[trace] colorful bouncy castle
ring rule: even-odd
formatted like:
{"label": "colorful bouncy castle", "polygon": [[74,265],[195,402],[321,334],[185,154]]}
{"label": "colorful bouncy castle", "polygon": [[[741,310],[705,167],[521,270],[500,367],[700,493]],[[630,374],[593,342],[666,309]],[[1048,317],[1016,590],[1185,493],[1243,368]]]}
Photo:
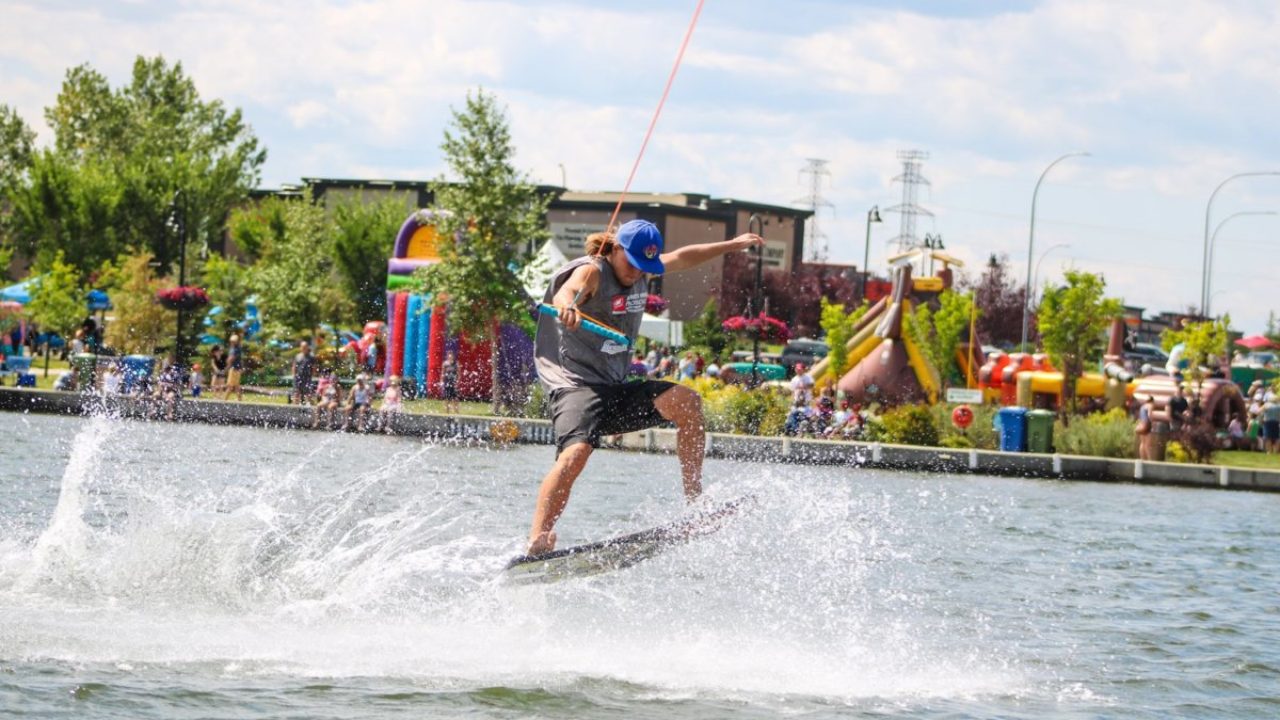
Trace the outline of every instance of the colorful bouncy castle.
{"label": "colorful bouncy castle", "polygon": [[[439,398],[442,394],[442,367],[447,353],[452,351],[458,366],[458,396],[465,399],[482,400],[492,397],[492,343],[470,341],[449,331],[445,305],[433,302],[431,296],[416,292],[417,283],[411,278],[416,269],[440,262],[436,213],[423,208],[407,217],[396,237],[392,256],[388,261],[387,294],[387,356],[385,375],[402,377],[402,387],[416,396]],[[500,331],[499,381],[505,387],[524,387],[532,378],[532,341],[519,327],[503,326]]]}

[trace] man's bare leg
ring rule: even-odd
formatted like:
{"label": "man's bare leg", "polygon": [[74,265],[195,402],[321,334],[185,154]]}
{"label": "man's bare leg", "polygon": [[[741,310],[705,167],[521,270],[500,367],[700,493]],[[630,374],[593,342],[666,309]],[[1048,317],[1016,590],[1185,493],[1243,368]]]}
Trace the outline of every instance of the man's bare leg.
{"label": "man's bare leg", "polygon": [[554,550],[556,539],[553,527],[565,508],[574,482],[584,468],[593,448],[588,442],[577,442],[565,448],[557,457],[555,465],[542,481],[537,499],[526,555],[536,555]]}
{"label": "man's bare leg", "polygon": [[701,398],[697,392],[685,386],[675,386],[660,395],[654,402],[655,407],[663,417],[677,425],[677,454],[681,467],[684,491],[687,501],[692,502],[702,494],[701,474],[705,451],[705,426]]}

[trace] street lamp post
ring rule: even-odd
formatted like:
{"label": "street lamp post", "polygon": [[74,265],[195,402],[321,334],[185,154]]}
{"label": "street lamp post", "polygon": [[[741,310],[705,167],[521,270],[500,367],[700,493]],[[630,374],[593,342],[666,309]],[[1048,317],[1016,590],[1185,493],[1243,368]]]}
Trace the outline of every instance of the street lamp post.
{"label": "street lamp post", "polygon": [[[178,287],[186,288],[185,262],[185,256],[187,241],[185,209],[185,204],[181,189],[174,192],[172,211],[178,242],[178,262],[179,268]],[[183,335],[183,326],[185,318],[185,310],[181,302],[177,308],[176,316],[177,320],[175,337],[174,356],[174,363],[181,368],[185,363],[185,351]]]}
{"label": "street lamp post", "polygon": [[1047,248],[1043,251],[1036,263],[1033,279],[1034,287],[1039,287],[1039,269],[1046,256],[1056,249],[1065,248],[1070,248],[1070,243],[1058,243]]}
{"label": "street lamp post", "polygon": [[1242,211],[1230,215],[1218,224],[1210,237],[1207,260],[1205,271],[1204,290],[1206,294],[1202,308],[1202,313],[1206,318],[1210,318],[1209,311],[1213,295],[1211,291],[1213,264],[1217,236],[1219,231],[1231,220],[1236,217],[1252,215],[1275,215],[1280,214],[1274,211]]}
{"label": "street lamp post", "polygon": [[[763,305],[762,296],[763,244],[755,246],[756,262],[756,271],[748,321],[754,318],[758,322],[757,332],[753,334],[752,388],[759,387],[760,335],[764,328],[761,317]],[[758,215],[753,213],[748,220],[748,232],[763,237],[764,220]]]}
{"label": "street lamp post", "polygon": [[866,230],[866,236],[864,247],[864,260],[862,268],[862,277],[861,300],[865,302],[867,294],[867,285],[870,277],[869,268],[869,251],[871,228],[872,223],[880,223],[882,220],[878,209],[878,205],[874,205],[867,213]]}
{"label": "street lamp post", "polygon": [[1204,236],[1204,245],[1202,257],[1202,282],[1200,304],[1201,314],[1207,316],[1207,307],[1209,303],[1208,290],[1208,283],[1210,252],[1210,220],[1212,203],[1220,190],[1227,184],[1233,180],[1245,177],[1280,176],[1280,171],[1260,171],[1252,172],[1238,173],[1227,178],[1218,185],[1211,194],[1206,204]]}
{"label": "street lamp post", "polygon": [[1062,161],[1072,157],[1087,157],[1090,153],[1081,151],[1064,154],[1049,164],[1041,174],[1034,188],[1031,209],[1027,267],[1027,273],[1022,322],[1022,337],[1021,342],[1022,348],[1025,352],[1028,337],[1032,274],[1034,255],[1034,241],[1036,206],[1039,189],[1044,179],[1051,169]]}

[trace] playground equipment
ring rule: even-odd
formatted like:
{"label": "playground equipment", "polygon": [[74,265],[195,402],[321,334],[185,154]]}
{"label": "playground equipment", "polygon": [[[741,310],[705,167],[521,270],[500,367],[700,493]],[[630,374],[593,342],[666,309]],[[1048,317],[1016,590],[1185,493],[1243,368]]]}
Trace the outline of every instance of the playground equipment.
{"label": "playground equipment", "polygon": [[[850,370],[837,380],[837,387],[850,402],[878,402],[888,404],[924,401],[937,402],[941,385],[939,374],[904,330],[904,320],[917,305],[934,301],[941,292],[950,288],[952,277],[949,265],[962,265],[959,261],[932,248],[919,248],[889,259],[894,265],[892,292],[874,304],[854,327],[852,336],[846,345]],[[966,376],[973,376],[973,366],[981,360],[981,351],[965,342],[957,351],[959,366]],[[944,266],[935,276],[912,279],[914,262],[927,269],[940,262]],[[808,372],[817,381],[828,375],[828,361],[824,358]]]}
{"label": "playground equipment", "polygon": [[[458,396],[469,399],[488,399],[492,392],[492,342],[476,342],[449,332],[445,305],[432,301],[431,295],[413,292],[417,285],[411,278],[415,270],[440,261],[436,213],[423,208],[409,215],[398,232],[388,264],[387,291],[387,316],[385,326],[385,362],[381,372],[402,377],[403,386],[417,396],[441,397],[442,365],[447,353],[452,351],[458,366]],[[531,379],[533,342],[520,328],[504,325],[496,329],[499,339],[499,383],[505,387],[523,386]]]}

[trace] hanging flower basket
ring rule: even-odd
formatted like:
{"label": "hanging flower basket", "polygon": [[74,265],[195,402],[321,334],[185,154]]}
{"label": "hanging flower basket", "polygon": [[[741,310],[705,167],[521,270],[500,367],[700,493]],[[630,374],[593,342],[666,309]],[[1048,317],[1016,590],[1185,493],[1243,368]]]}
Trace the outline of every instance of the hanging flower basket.
{"label": "hanging flower basket", "polygon": [[659,295],[653,294],[648,294],[646,302],[646,307],[645,312],[652,315],[658,315],[668,308],[668,303],[664,298]]}
{"label": "hanging flower basket", "polygon": [[758,336],[761,340],[784,342],[790,339],[791,333],[785,322],[761,313],[758,317],[734,316],[727,319],[722,323],[722,328],[727,332],[743,334],[753,338]]}
{"label": "hanging flower basket", "polygon": [[187,286],[180,286],[160,290],[156,292],[155,299],[157,303],[170,310],[190,310],[205,306],[209,303],[208,295],[203,288]]}

